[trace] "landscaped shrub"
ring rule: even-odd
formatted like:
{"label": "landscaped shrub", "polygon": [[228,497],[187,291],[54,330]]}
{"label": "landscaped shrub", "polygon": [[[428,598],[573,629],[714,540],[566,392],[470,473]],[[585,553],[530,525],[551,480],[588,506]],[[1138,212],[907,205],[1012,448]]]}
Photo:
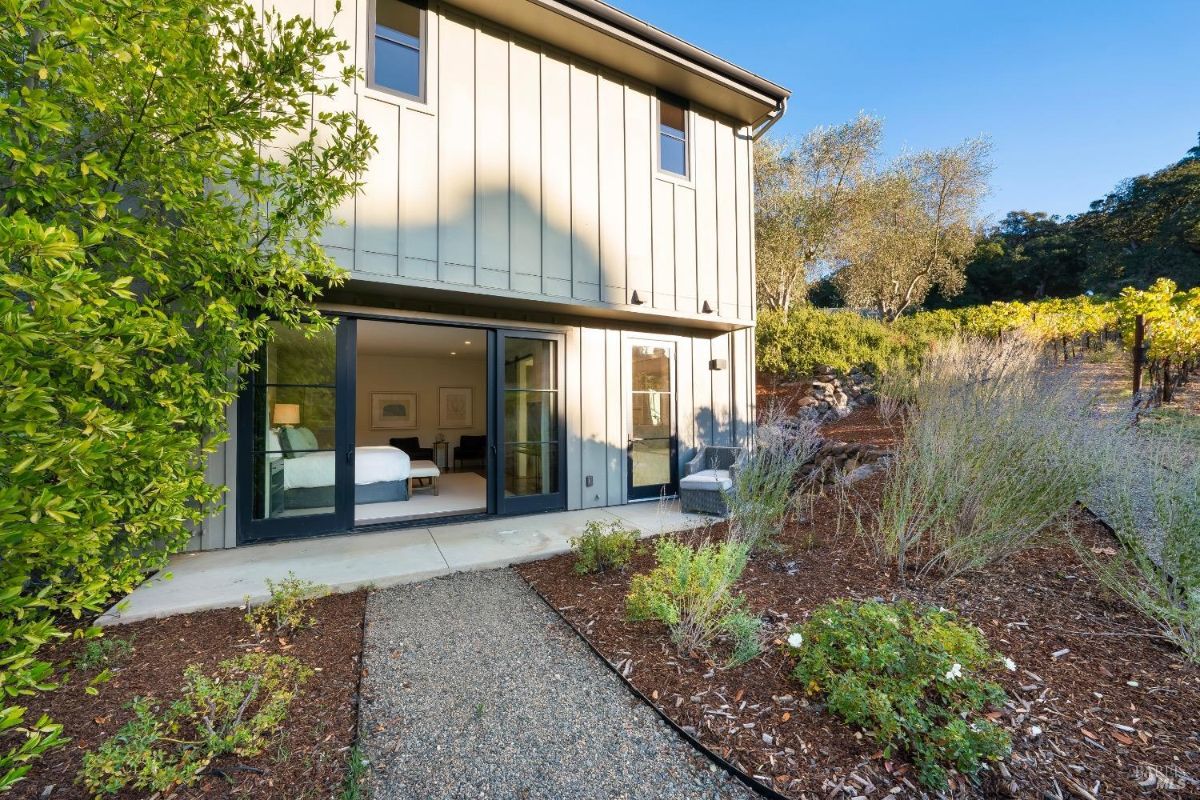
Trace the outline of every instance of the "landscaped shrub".
{"label": "landscaped shrub", "polygon": [[818,366],[827,365],[844,372],[856,367],[863,368],[876,375],[884,364],[898,358],[915,363],[924,346],[893,327],[851,311],[829,311],[803,306],[786,311],[761,310],[756,328],[757,366],[764,373],[800,378],[811,375]]}
{"label": "landscaped shrub", "polygon": [[10,4],[0,31],[0,155],[0,399],[0,721],[0,787],[17,780],[44,725],[22,731],[14,701],[51,686],[50,667],[37,657],[41,645],[63,635],[60,624],[94,615],[185,546],[196,523],[219,504],[221,491],[204,480],[207,456],[221,443],[228,405],[237,397],[239,372],[269,337],[271,318],[292,329],[326,327],[313,299],[345,274],[320,244],[331,212],[356,190],[375,139],[352,111],[313,108],[355,79],[329,15],[289,17],[243,0],[91,0]]}
{"label": "landscaped shrub", "polygon": [[626,602],[627,614],[632,621],[657,620],[670,629],[672,639],[681,652],[690,653],[711,649],[719,638],[728,639],[732,652],[730,665],[741,664],[757,655],[761,648],[759,636],[760,621],[745,611],[744,598],[733,593],[732,588],[742,574],[748,558],[748,549],[745,543],[734,541],[706,543],[693,547],[668,537],[662,537],[656,543],[657,564],[651,572],[634,576]]}
{"label": "landscaped shrub", "polygon": [[576,555],[574,570],[580,574],[594,573],[610,569],[623,569],[637,552],[638,531],[627,529],[619,520],[607,523],[592,519],[586,523],[584,531],[581,535],[570,540],[570,544]]}
{"label": "landscaped shrub", "polygon": [[187,667],[182,697],[163,708],[148,698],[136,698],[131,705],[136,717],[84,758],[81,776],[85,787],[98,794],[117,794],[126,789],[160,792],[195,783],[213,758],[228,753],[249,757],[261,752],[272,734],[278,731],[300,686],[311,676],[312,671],[293,658],[280,655],[250,654],[221,662],[213,676],[207,676],[196,666]]}
{"label": "landscaped shrub", "polygon": [[1164,638],[1176,644],[1193,663],[1200,663],[1200,448],[1184,431],[1147,433],[1140,430],[1113,437],[1105,464],[1104,476],[1088,503],[1114,528],[1122,546],[1116,556],[1104,562],[1086,547],[1076,547],[1104,584],[1154,623]]}
{"label": "landscaped shrub", "polygon": [[127,639],[113,636],[105,636],[88,641],[75,661],[76,666],[80,669],[87,670],[114,665],[128,657],[133,651],[133,637]]}
{"label": "landscaped shrub", "polygon": [[949,769],[973,777],[984,764],[1006,758],[1011,746],[1008,733],[982,716],[989,707],[1001,707],[1006,698],[1001,686],[987,679],[985,671],[1001,663],[977,628],[959,623],[953,613],[940,610],[921,610],[907,603],[860,602],[839,600],[817,608],[809,620],[790,635],[787,650],[798,659],[793,674],[809,694],[822,695],[829,709],[847,722],[863,728],[884,747],[885,756],[903,752],[914,762],[920,782],[931,788],[945,787]]}
{"label": "landscaped shrub", "polygon": [[246,597],[247,612],[244,618],[254,629],[256,633],[291,633],[312,625],[317,621],[310,614],[314,601],[331,593],[328,586],[297,578],[293,572],[289,572],[287,577],[277,583],[269,578],[265,581],[270,597],[266,602],[256,607],[250,606],[250,600]]}
{"label": "landscaped shrub", "polygon": [[1091,416],[1095,397],[1077,385],[1070,374],[1044,369],[1040,344],[1014,336],[1003,341],[953,340],[933,348],[926,357],[914,390],[914,404],[884,490],[880,509],[869,531],[878,538],[878,552],[897,561],[902,578],[912,569],[948,578],[1003,560],[1037,542],[1051,528],[1068,524],[1076,501],[1085,496],[1096,478],[1096,465],[1091,453],[1095,431]]}
{"label": "landscaped shrub", "polygon": [[821,442],[815,422],[786,417],[769,411],[756,428],[754,446],[739,458],[732,471],[732,486],[726,493],[725,499],[729,514],[730,538],[744,542],[752,552],[771,544],[782,531],[794,508],[795,480],[799,469],[818,451]]}

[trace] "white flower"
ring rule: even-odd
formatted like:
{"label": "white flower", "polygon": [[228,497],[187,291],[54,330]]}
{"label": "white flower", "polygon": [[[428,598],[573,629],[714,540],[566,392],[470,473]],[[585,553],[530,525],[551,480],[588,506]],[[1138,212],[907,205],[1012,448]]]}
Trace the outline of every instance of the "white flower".
{"label": "white flower", "polygon": [[789,635],[787,639],[787,643],[791,648],[799,649],[803,643],[802,633],[796,632]]}
{"label": "white flower", "polygon": [[1011,658],[1007,657],[1004,660],[1004,664],[1007,670],[1011,672],[1015,672],[1017,668],[1016,664]]}
{"label": "white flower", "polygon": [[948,681],[952,681],[962,676],[962,666],[958,663],[954,663],[949,671],[945,675],[945,679]]}

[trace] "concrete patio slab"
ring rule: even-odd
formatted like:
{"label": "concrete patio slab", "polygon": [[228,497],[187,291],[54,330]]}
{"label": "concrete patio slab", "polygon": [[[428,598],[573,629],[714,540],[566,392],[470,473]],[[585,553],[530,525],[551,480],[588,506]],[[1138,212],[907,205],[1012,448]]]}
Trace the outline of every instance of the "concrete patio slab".
{"label": "concrete patio slab", "polygon": [[552,556],[569,550],[569,539],[579,534],[590,519],[619,520],[648,536],[693,528],[705,523],[706,517],[681,513],[677,502],[653,502],[630,505],[483,520],[470,522],[255,545],[226,550],[173,555],[166,569],[149,579],[98,619],[99,625],[112,625],[197,611],[240,606],[248,596],[253,604],[268,598],[265,580],[281,580],[291,571],[299,578],[330,586],[336,591],[350,591],[369,585],[380,587],[415,582],[456,572],[485,570]]}

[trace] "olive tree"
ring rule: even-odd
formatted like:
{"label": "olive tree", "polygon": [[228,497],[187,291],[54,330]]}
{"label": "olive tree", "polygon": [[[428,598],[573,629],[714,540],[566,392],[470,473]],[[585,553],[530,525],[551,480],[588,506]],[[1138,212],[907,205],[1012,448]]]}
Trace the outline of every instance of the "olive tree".
{"label": "olive tree", "polygon": [[980,234],[976,217],[991,171],[989,142],[981,137],[939,151],[924,151],[902,157],[859,189],[861,214],[851,248],[846,252],[846,265],[837,271],[834,280],[849,305],[873,310],[888,322],[921,303],[935,286],[945,298],[956,295],[965,286],[965,269]]}
{"label": "olive tree", "polygon": [[[303,330],[323,326],[312,301],[342,274],[319,244],[331,211],[355,191],[375,140],[349,113],[334,113],[325,98],[354,75],[327,20],[287,18],[239,0],[4,0],[0,28],[0,555],[0,696],[16,698],[53,687],[53,667],[37,657],[40,645],[65,635],[58,621],[93,614],[187,543],[189,526],[219,503],[221,493],[203,482],[204,459],[221,440],[224,411],[236,392],[239,370],[270,335],[269,319]],[[40,752],[60,741],[61,732],[50,720],[26,720],[21,706],[0,704],[0,791],[17,782]]]}
{"label": "olive tree", "polygon": [[764,139],[754,149],[756,270],[758,302],[768,309],[784,310],[806,301],[808,279],[823,266],[840,263],[857,231],[861,206],[858,193],[872,173],[872,163],[879,146],[882,127],[880,120],[863,114],[849,123],[811,131],[798,144],[783,140]]}

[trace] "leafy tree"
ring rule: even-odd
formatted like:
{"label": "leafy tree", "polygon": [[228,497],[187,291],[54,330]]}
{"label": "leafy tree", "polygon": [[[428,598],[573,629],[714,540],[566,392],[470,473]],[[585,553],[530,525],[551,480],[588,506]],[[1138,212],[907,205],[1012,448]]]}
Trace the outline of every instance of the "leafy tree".
{"label": "leafy tree", "polygon": [[1123,181],[1111,194],[1091,204],[1089,212],[1061,219],[1039,212],[1015,211],[1008,214],[978,244],[966,270],[966,289],[952,299],[935,293],[929,301],[932,306],[964,306],[1000,300],[1032,300],[1044,297],[1069,297],[1088,291],[1112,295],[1127,287],[1146,289],[1160,276],[1169,277],[1184,288],[1200,285],[1200,145],[1189,150],[1183,159],[1159,171]]}
{"label": "leafy tree", "polygon": [[878,119],[862,114],[852,122],[828,128],[815,128],[797,145],[781,140],[766,139],[755,147],[756,263],[759,302],[766,308],[785,310],[805,300],[808,281],[821,266],[840,263],[856,231],[860,205],[858,198],[860,187],[871,175],[871,163],[879,147],[882,125]]}
{"label": "leafy tree", "polygon": [[978,242],[966,266],[964,291],[949,300],[936,291],[927,305],[934,307],[964,307],[1000,300],[1036,300],[1045,297],[1065,297],[1080,294],[1085,290],[1084,277],[1087,267],[1085,248],[1069,222],[1042,212],[1014,211],[1008,214]]}
{"label": "leafy tree", "polygon": [[935,287],[945,296],[953,296],[964,287],[966,261],[973,251],[977,236],[975,217],[991,171],[989,142],[974,138],[954,147],[904,156],[872,181],[863,194],[868,214],[845,265],[834,278],[849,305],[873,309],[882,319],[893,320],[910,308],[920,305]]}
{"label": "leafy tree", "polygon": [[[221,438],[225,408],[234,396],[239,368],[270,336],[269,318],[307,331],[324,325],[312,304],[322,287],[342,277],[318,242],[331,210],[355,191],[375,140],[349,113],[334,113],[325,98],[354,75],[341,61],[347,46],[310,19],[290,19],[237,0],[6,0],[0,41],[0,398],[0,695],[10,698],[52,688],[52,667],[36,657],[40,644],[65,635],[57,621],[96,612],[115,594],[126,591],[188,541],[188,524],[200,519],[219,501],[220,491],[204,484],[203,464]],[[62,733],[49,720],[27,723],[18,705],[0,710],[0,790],[12,785]]]}
{"label": "leafy tree", "polygon": [[1146,288],[1158,277],[1167,275],[1186,288],[1200,284],[1200,158],[1193,149],[1180,161],[1162,170],[1125,181],[1106,197],[1091,204],[1090,210],[1075,221],[1074,228],[1087,245],[1088,279],[1093,288],[1113,293],[1126,286]]}

